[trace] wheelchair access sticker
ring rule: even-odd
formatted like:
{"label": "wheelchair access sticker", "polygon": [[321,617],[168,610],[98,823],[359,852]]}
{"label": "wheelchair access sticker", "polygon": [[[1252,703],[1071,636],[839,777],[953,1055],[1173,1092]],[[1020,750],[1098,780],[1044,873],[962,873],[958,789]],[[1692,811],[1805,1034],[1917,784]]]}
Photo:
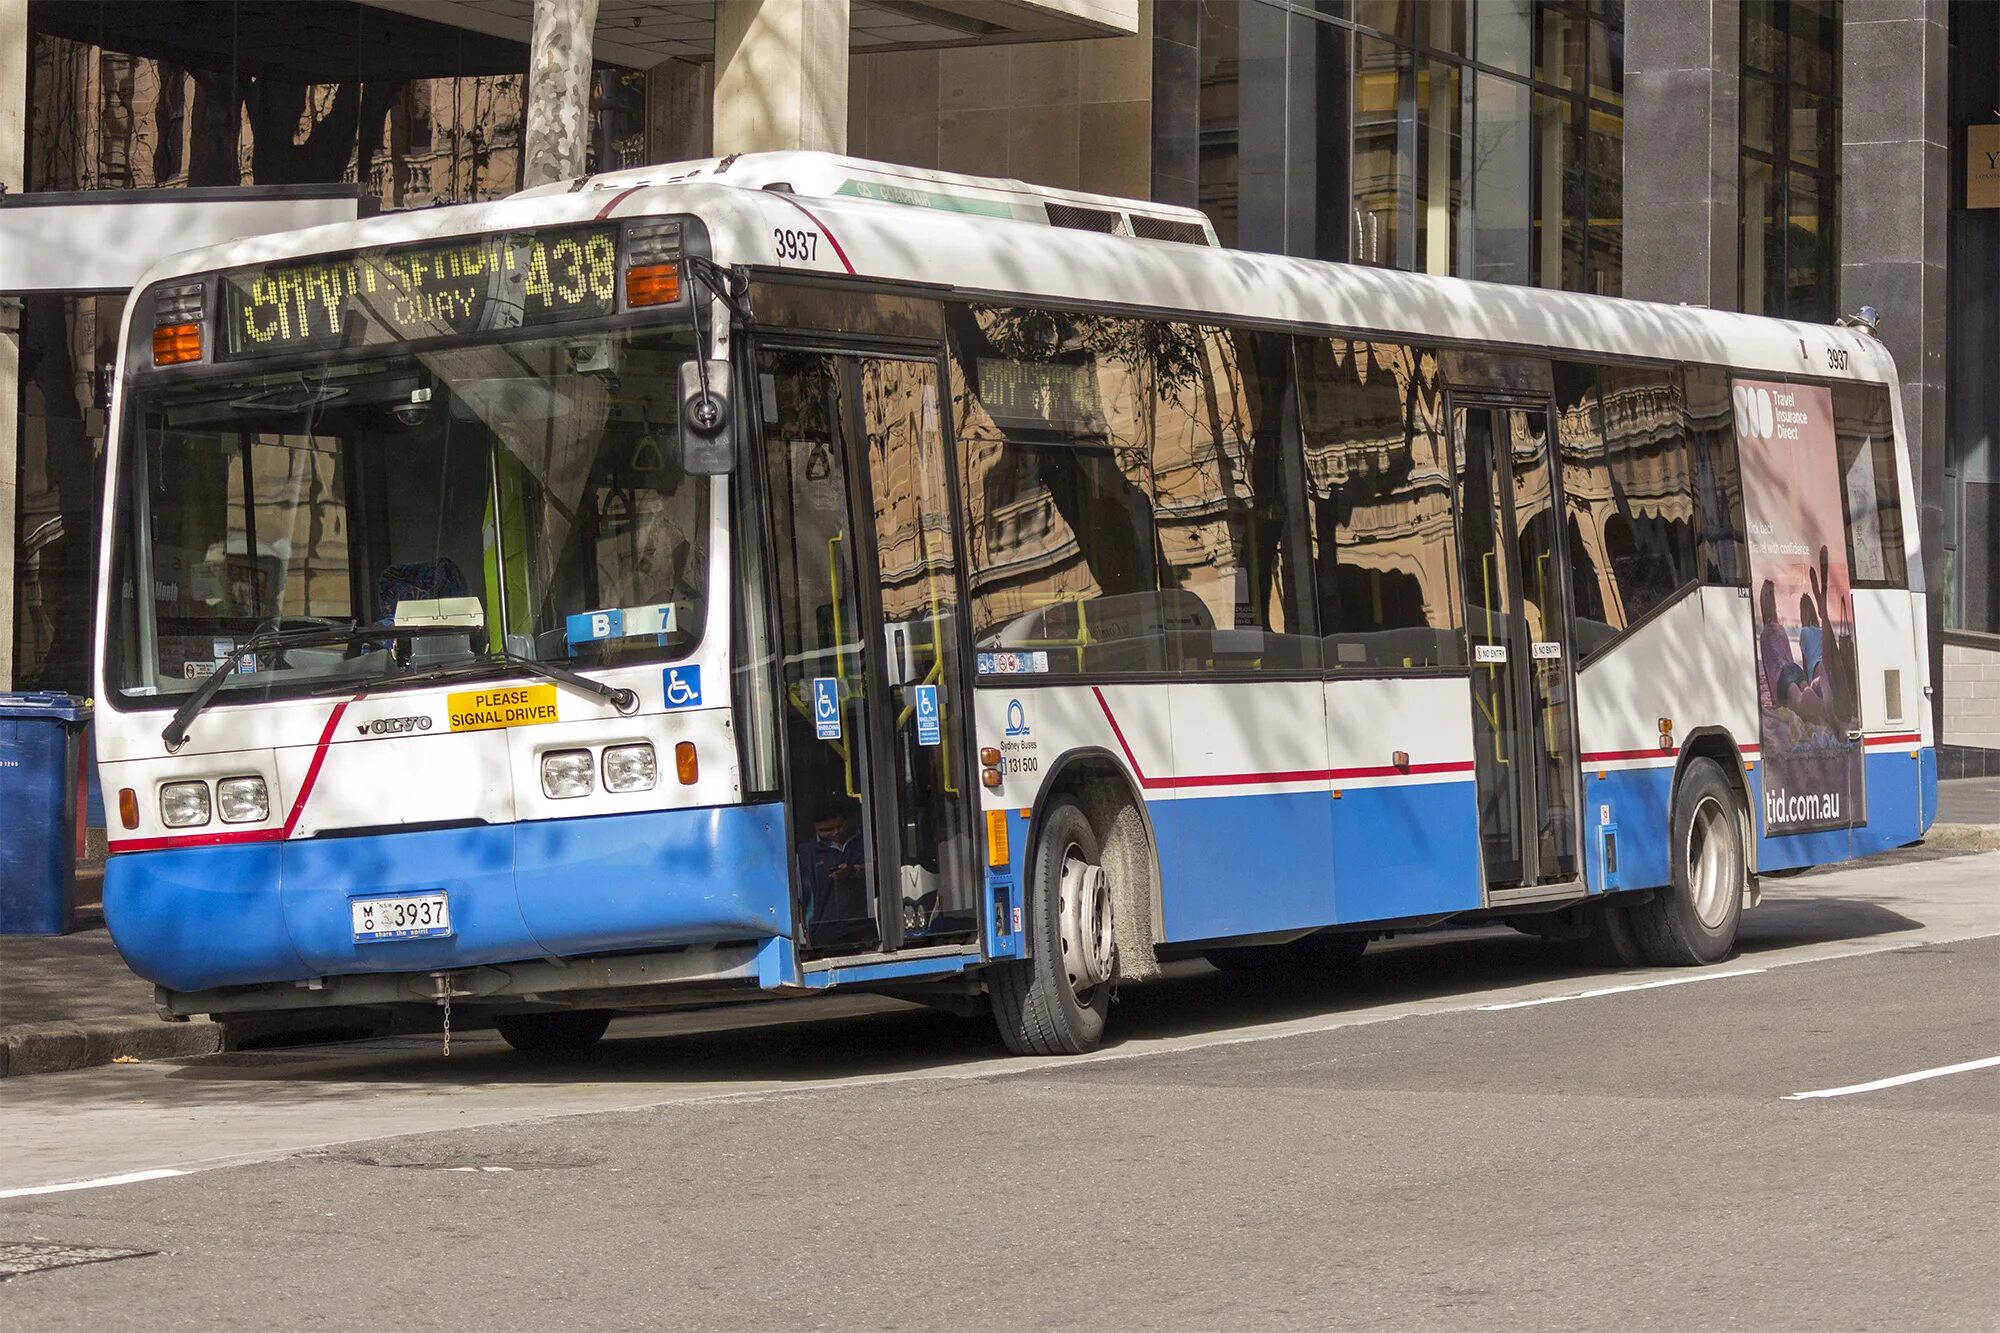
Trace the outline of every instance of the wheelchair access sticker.
{"label": "wheelchair access sticker", "polygon": [[920,746],[938,746],[941,741],[941,731],[938,702],[938,687],[934,685],[917,685],[915,689],[915,713],[917,741]]}
{"label": "wheelchair access sticker", "polygon": [[812,679],[812,692],[816,740],[837,740],[841,738],[842,730],[839,703],[839,683],[837,678],[826,677]]}
{"label": "wheelchair access sticker", "polygon": [[665,708],[672,709],[700,706],[702,700],[701,668],[698,664],[664,668],[663,674],[663,689]]}

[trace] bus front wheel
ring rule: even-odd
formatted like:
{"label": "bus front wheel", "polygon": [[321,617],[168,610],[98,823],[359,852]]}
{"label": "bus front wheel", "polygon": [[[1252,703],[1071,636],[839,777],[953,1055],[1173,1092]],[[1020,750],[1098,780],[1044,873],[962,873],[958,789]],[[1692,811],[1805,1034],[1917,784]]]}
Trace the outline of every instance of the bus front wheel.
{"label": "bus front wheel", "polygon": [[605,1034],[612,1017],[610,1010],[557,1010],[542,1012],[500,1015],[494,1018],[495,1028],[508,1045],[523,1053],[546,1056],[570,1056],[580,1054],[594,1046]]}
{"label": "bus front wheel", "polygon": [[1081,808],[1069,797],[1058,797],[1045,808],[1025,892],[1031,955],[1027,960],[995,964],[988,975],[991,1006],[1003,1040],[1011,1053],[1040,1055],[1079,1054],[1095,1048],[1102,1039],[1117,967],[1111,892],[1097,834]]}
{"label": "bus front wheel", "polygon": [[1734,948],[1748,879],[1747,823],[1738,791],[1715,761],[1701,756],[1688,762],[1675,789],[1670,818],[1670,884],[1648,900],[1628,908],[1630,924],[1647,961],[1656,966],[1692,966],[1719,962]]}

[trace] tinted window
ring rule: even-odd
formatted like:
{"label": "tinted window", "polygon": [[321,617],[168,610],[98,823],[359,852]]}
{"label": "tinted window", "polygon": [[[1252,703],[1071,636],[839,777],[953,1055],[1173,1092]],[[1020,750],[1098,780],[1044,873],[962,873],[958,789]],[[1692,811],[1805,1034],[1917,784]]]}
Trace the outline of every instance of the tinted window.
{"label": "tinted window", "polygon": [[1409,669],[1463,664],[1457,591],[1453,579],[1456,549],[1441,393],[1435,355],[1406,345],[1337,339],[1298,341],[1307,495],[1324,662],[1331,669]]}
{"label": "tinted window", "polygon": [[1906,586],[1907,573],[1890,403],[1886,386],[1838,383],[1831,389],[1852,580],[1856,586]]}
{"label": "tinted window", "polygon": [[1290,545],[1290,468],[1285,455],[1283,418],[1291,388],[1287,339],[1183,324],[1152,324],[1153,509],[1162,555],[1162,597],[1188,612],[1171,618],[1168,627],[1173,666],[1195,672],[1316,667],[1318,641],[1301,632],[1303,598]]}
{"label": "tinted window", "polygon": [[1679,368],[1595,367],[1558,363],[1555,368],[1558,442],[1564,476],[1566,537],[1570,553],[1579,646],[1587,654],[1693,582],[1696,573],[1694,493],[1691,460],[1682,424],[1683,398]]}
{"label": "tinted window", "polygon": [[1176,617],[1193,627],[1205,612],[1198,597],[1160,593],[1152,492],[1149,325],[1133,319],[1018,308],[954,307],[949,311],[953,409],[969,549],[972,630],[978,650],[1034,654],[1025,669],[1057,673],[1165,670],[1167,622]]}
{"label": "tinted window", "polygon": [[1684,422],[1693,466],[1697,522],[1696,555],[1699,577],[1704,583],[1728,586],[1748,586],[1743,500],[1727,372],[1712,367],[1689,367],[1684,370],[1685,386]]}

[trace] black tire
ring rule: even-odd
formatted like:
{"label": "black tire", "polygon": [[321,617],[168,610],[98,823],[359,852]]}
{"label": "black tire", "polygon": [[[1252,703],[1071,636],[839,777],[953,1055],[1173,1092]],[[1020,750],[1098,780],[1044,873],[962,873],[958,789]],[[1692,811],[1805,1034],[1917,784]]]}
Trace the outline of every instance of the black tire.
{"label": "black tire", "polygon": [[613,1016],[610,1010],[559,1010],[496,1016],[494,1021],[496,1029],[509,1046],[524,1053],[543,1056],[574,1056],[589,1050],[603,1037]]}
{"label": "black tire", "polygon": [[1627,910],[1644,961],[1657,966],[1693,966],[1717,962],[1729,955],[1735,943],[1748,876],[1746,825],[1741,797],[1720,766],[1707,757],[1688,761],[1676,786],[1670,814],[1670,885]]}
{"label": "black tire", "polygon": [[1220,970],[1236,974],[1274,976],[1300,980],[1338,978],[1349,972],[1364,954],[1369,938],[1362,934],[1322,932],[1279,944],[1220,947],[1203,952],[1206,960]]}
{"label": "black tire", "polygon": [[1102,1041],[1114,982],[1102,981],[1079,994],[1064,956],[1060,917],[1063,868],[1073,852],[1095,867],[1103,865],[1098,835],[1078,805],[1068,797],[1057,797],[1043,810],[1038,838],[1030,861],[1024,898],[1030,959],[998,963],[989,970],[989,995],[995,1020],[1008,1051],[1024,1055],[1080,1054],[1093,1049]]}
{"label": "black tire", "polygon": [[1631,918],[1632,906],[1617,896],[1590,903],[1589,910],[1589,933],[1586,946],[1593,961],[1606,966],[1621,967],[1635,967],[1647,965],[1648,956],[1640,943]]}

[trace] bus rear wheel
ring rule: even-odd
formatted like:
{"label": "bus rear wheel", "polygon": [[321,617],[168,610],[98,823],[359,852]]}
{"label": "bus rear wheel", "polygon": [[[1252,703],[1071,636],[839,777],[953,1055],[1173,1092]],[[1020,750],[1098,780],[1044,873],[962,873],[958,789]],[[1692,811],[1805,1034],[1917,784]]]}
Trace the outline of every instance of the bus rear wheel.
{"label": "bus rear wheel", "polygon": [[1096,831],[1080,807],[1069,797],[1058,797],[1045,808],[1025,892],[1031,958],[993,965],[988,976],[991,1006],[1004,1043],[1012,1053],[1039,1055],[1078,1054],[1094,1049],[1102,1040],[1117,968],[1111,892]]}
{"label": "bus rear wheel", "polygon": [[613,1016],[610,1010],[559,1010],[545,1012],[499,1015],[494,1020],[496,1030],[509,1046],[524,1053],[545,1056],[574,1056],[589,1050],[603,1037]]}
{"label": "bus rear wheel", "polygon": [[1747,821],[1738,791],[1715,761],[1699,756],[1688,763],[1676,787],[1670,814],[1670,885],[1628,909],[1631,927],[1646,961],[1656,966],[1692,966],[1713,963],[1727,957],[1735,944],[1748,877]]}

